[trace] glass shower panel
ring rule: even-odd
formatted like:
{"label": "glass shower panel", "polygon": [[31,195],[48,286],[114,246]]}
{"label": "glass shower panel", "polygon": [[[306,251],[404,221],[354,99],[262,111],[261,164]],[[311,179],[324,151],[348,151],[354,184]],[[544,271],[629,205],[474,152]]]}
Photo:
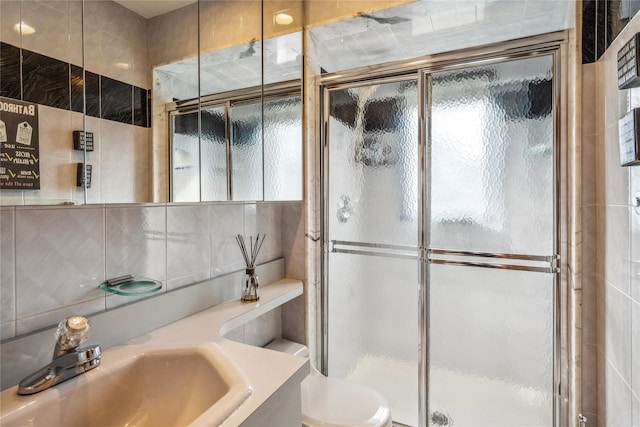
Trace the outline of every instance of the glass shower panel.
{"label": "glass shower panel", "polygon": [[555,227],[555,153],[553,89],[553,56],[547,55],[433,74],[431,78],[431,182],[429,274],[429,319],[428,416],[431,425],[479,426],[554,426],[555,291],[558,278],[554,263],[557,237]]}
{"label": "glass shower panel", "polygon": [[202,192],[201,197],[201,201],[223,201],[227,200],[227,158],[226,135],[226,109],[223,105],[218,107],[213,107],[202,110],[201,115],[201,185]]}
{"label": "glass shower panel", "polygon": [[265,200],[302,200],[302,108],[300,95],[264,101],[264,168]]}
{"label": "glass shower panel", "polygon": [[327,269],[327,320],[328,372],[330,376],[346,378],[371,387],[380,393],[389,401],[393,420],[416,426],[418,414],[418,365],[419,361],[418,286],[418,135],[417,81],[413,79],[355,87],[333,89],[329,91],[328,134],[328,168],[327,221],[328,243],[331,247]]}
{"label": "glass shower panel", "polygon": [[553,57],[549,55],[433,74],[432,83],[431,138],[432,142],[431,179],[431,247],[503,253],[552,254],[554,249],[554,120],[552,112],[553,89],[552,80]]}
{"label": "glass shower panel", "polygon": [[407,245],[417,246],[418,184],[418,128],[417,83],[414,79],[397,82],[334,90],[330,94],[329,139],[329,223],[331,239],[378,244]]}
{"label": "glass shower panel", "polygon": [[418,365],[419,361],[418,344],[419,340],[417,291],[418,275],[418,265],[416,260],[397,259],[338,253],[331,253],[330,258],[328,304],[330,308],[328,335],[328,376],[344,378],[369,387],[379,392],[389,403],[393,420],[407,425],[418,426]]}
{"label": "glass shower panel", "polygon": [[234,104],[231,108],[231,123],[232,127],[231,142],[231,166],[232,200],[263,200],[263,155],[262,132],[262,106],[260,102],[243,104]]}
{"label": "glass shower panel", "polygon": [[196,202],[200,201],[200,148],[198,118],[198,111],[184,114],[177,114],[172,116],[172,124],[171,183],[172,194],[171,201],[176,202]]}
{"label": "glass shower panel", "polygon": [[430,265],[430,339],[429,394],[428,399],[430,426],[553,426],[553,397],[554,274],[443,265]]}

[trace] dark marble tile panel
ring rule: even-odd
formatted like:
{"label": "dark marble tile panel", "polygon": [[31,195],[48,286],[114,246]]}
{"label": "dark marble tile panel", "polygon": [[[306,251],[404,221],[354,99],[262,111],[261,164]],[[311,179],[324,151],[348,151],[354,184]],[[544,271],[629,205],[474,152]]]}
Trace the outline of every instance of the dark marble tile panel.
{"label": "dark marble tile panel", "polygon": [[133,94],[132,85],[128,84],[102,76],[101,77],[101,117],[105,119],[129,124],[133,124]]}
{"label": "dark marble tile panel", "polygon": [[583,0],[582,21],[583,21],[582,36],[582,63],[584,64],[591,63],[596,61],[596,33],[597,29],[596,24],[596,0]]}
{"label": "dark marble tile panel", "polygon": [[147,99],[148,91],[145,89],[134,86],[133,90],[134,92],[134,125],[144,127],[149,127],[149,116],[148,103]]}
{"label": "dark marble tile panel", "polygon": [[598,60],[602,54],[606,51],[607,45],[607,39],[606,35],[607,31],[607,8],[605,0],[597,0],[596,25],[596,60]]}
{"label": "dark marble tile panel", "polygon": [[[86,92],[87,102],[86,100],[87,115],[94,117],[100,117],[100,76],[85,70],[86,88]],[[73,111],[79,112],[83,112],[83,93],[82,68],[71,64],[71,107]]]}
{"label": "dark marble tile panel", "polygon": [[12,45],[0,42],[0,96],[21,100],[20,61],[20,49]]}
{"label": "dark marble tile panel", "polygon": [[68,63],[36,53],[25,50],[23,50],[22,76],[23,78],[23,100],[62,109],[70,110],[70,67]]}

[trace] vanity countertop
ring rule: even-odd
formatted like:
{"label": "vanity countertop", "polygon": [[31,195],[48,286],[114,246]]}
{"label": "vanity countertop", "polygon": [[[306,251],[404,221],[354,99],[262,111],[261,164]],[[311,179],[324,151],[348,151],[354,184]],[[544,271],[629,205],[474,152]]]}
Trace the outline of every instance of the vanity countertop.
{"label": "vanity countertop", "polygon": [[[235,300],[222,303],[132,339],[123,344],[104,351],[103,355],[104,363],[98,369],[108,369],[106,362],[110,353],[116,354],[126,351],[127,346],[149,346],[155,348],[189,346],[195,346],[212,343],[225,354],[245,377],[251,388],[251,393],[244,401],[221,425],[228,426],[238,426],[263,425],[264,416],[279,410],[277,405],[282,405],[288,393],[299,393],[300,382],[310,373],[309,360],[291,355],[232,341],[223,337],[224,334],[270,311],[303,294],[303,286],[301,280],[283,279],[260,288],[260,300],[253,303],[245,303]],[[11,409],[5,405],[25,406],[28,400],[37,399],[38,394],[30,396],[17,396],[15,386],[2,392],[3,411]]]}

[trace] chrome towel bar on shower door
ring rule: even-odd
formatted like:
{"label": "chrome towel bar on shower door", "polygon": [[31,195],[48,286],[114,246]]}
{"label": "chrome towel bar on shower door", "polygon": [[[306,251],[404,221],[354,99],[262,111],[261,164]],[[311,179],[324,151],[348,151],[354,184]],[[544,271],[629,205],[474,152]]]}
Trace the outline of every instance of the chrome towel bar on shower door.
{"label": "chrome towel bar on shower door", "polygon": [[[550,256],[482,252],[457,250],[429,249],[427,253],[427,258],[430,263],[437,264],[474,267],[550,273],[555,273],[559,271],[558,267],[559,255]],[[419,259],[419,248],[414,246],[385,244],[339,240],[330,240],[331,245],[330,252],[339,253],[405,259]],[[493,262],[498,259],[504,262],[499,263]]]}
{"label": "chrome towel bar on shower door", "polygon": [[[551,273],[555,273],[559,272],[558,263],[559,259],[558,255],[547,256],[518,254],[480,252],[455,250],[428,249],[428,259],[430,263],[437,264],[486,268],[502,269],[524,271]],[[499,259],[503,261],[502,263],[493,262],[494,259]]]}

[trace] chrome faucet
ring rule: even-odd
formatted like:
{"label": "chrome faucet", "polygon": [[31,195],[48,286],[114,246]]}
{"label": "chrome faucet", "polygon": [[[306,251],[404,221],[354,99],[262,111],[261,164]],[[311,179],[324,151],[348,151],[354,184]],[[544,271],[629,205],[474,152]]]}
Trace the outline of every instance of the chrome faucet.
{"label": "chrome faucet", "polygon": [[19,384],[17,394],[22,395],[33,394],[44,390],[99,366],[101,351],[99,345],[92,346],[80,349],[79,345],[88,338],[90,326],[86,318],[79,316],[73,316],[61,321],[56,332],[56,342],[51,363],[21,380]]}

